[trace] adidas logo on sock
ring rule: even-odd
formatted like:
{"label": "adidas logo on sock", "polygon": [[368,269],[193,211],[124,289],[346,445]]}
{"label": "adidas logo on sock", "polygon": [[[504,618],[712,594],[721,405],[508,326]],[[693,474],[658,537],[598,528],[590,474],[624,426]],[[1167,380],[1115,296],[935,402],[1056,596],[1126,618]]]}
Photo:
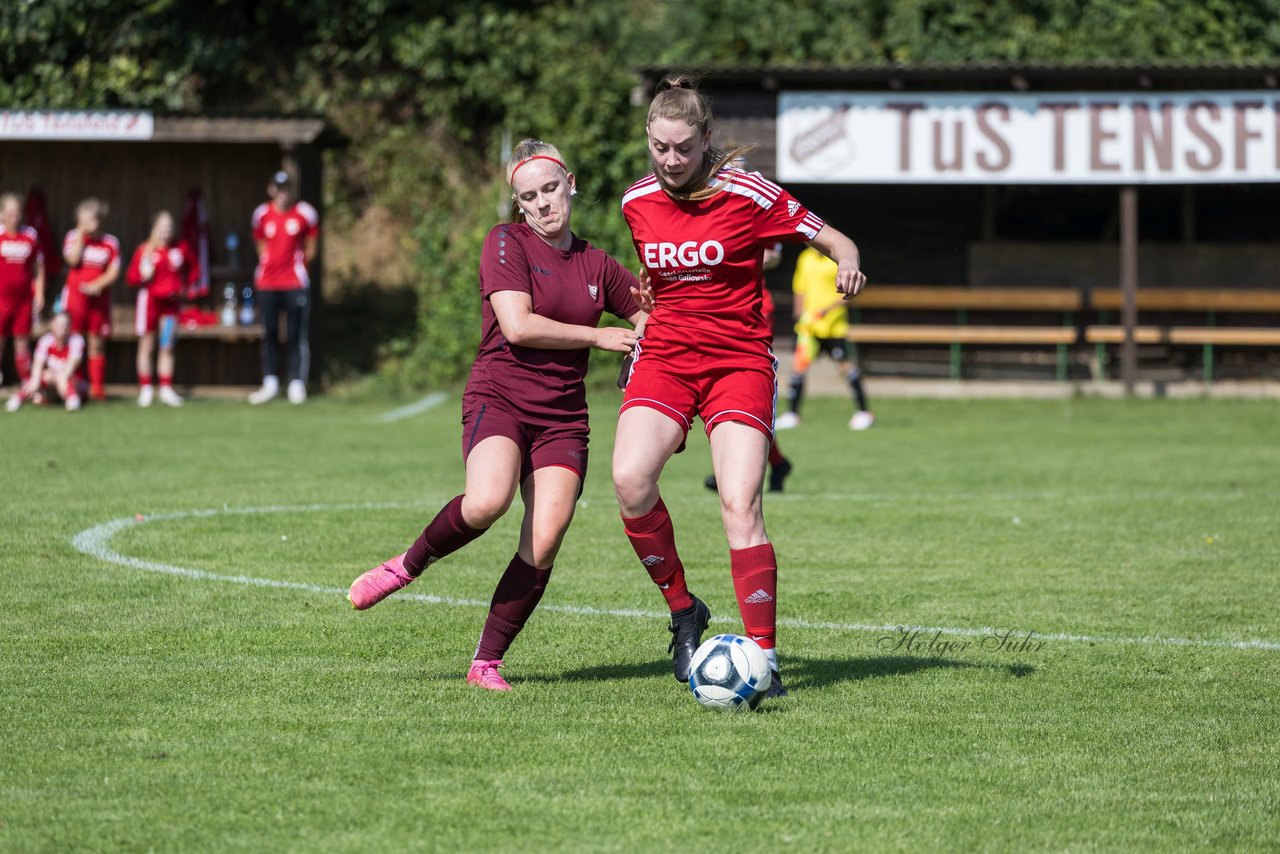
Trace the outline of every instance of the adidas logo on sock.
{"label": "adidas logo on sock", "polygon": [[774,601],[774,597],[772,596],[763,589],[759,589],[744,599],[744,604],[761,604]]}
{"label": "adidas logo on sock", "polygon": [[666,561],[663,557],[656,555],[650,555],[642,559],[642,565],[647,568],[651,568]]}

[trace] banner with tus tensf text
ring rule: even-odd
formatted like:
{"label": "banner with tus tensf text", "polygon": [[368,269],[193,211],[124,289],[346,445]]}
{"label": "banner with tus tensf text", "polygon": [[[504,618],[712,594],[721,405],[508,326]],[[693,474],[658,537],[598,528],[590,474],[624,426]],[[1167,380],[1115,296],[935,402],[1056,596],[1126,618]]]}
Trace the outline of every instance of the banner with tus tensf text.
{"label": "banner with tus tensf text", "polygon": [[783,181],[833,183],[1028,183],[1039,184],[1244,183],[1280,181],[1280,94],[1269,91],[1210,92],[966,93],[890,93],[788,92],[780,94],[777,128],[778,179]]}

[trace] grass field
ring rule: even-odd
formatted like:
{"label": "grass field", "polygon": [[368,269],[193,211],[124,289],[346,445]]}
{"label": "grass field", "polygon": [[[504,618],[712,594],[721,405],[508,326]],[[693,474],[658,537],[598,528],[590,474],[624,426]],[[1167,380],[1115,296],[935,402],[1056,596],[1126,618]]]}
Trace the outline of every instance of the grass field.
{"label": "grass field", "polygon": [[[518,512],[406,591],[415,595],[356,614],[341,593],[357,573],[401,549],[461,483],[456,398],[424,414],[383,424],[384,404],[316,400],[302,408],[194,401],[180,411],[140,410],[125,401],[73,415],[30,408],[0,418],[6,458],[0,584],[0,851],[530,850],[1175,849],[1203,846],[1274,850],[1280,839],[1280,407],[1276,403],[1173,401],[970,402],[880,401],[876,429],[850,434],[845,401],[812,400],[804,426],[781,437],[797,468],[784,495],[766,498],[767,519],[781,559],[782,668],[792,695],[745,716],[705,713],[670,676],[661,601],[623,539],[608,479],[615,395],[595,395],[592,470],[544,605],[508,656],[506,696],[470,688],[462,681],[495,580],[514,549]],[[700,484],[709,467],[701,437],[663,475],[693,589],[709,602],[723,631],[738,626],[715,499]],[[996,650],[984,627],[1013,627],[1027,648]],[[897,626],[929,628],[897,649]]]}

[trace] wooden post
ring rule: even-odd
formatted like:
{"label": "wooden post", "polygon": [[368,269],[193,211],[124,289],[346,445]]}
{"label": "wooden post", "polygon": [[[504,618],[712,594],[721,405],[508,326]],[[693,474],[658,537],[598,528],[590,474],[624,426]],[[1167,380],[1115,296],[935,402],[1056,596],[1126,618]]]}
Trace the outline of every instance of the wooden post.
{"label": "wooden post", "polygon": [[1120,192],[1120,284],[1122,295],[1122,323],[1124,335],[1121,351],[1121,374],[1126,396],[1131,396],[1135,393],[1137,361],[1135,334],[1137,319],[1136,300],[1138,272],[1138,224],[1136,187],[1126,186]]}

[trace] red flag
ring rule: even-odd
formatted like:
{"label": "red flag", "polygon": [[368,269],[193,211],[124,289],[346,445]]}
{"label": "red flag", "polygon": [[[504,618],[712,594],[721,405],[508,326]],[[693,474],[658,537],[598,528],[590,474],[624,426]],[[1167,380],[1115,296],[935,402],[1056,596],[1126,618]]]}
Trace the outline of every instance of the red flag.
{"label": "red flag", "polygon": [[183,213],[181,237],[195,256],[187,294],[188,298],[193,300],[202,298],[208,295],[210,291],[208,221],[203,194],[199,188],[193,188],[187,195]]}
{"label": "red flag", "polygon": [[23,217],[25,223],[37,232],[45,266],[46,282],[51,282],[61,271],[63,262],[59,244],[54,239],[53,232],[46,213],[46,201],[43,191],[38,188],[31,188],[25,201]]}

